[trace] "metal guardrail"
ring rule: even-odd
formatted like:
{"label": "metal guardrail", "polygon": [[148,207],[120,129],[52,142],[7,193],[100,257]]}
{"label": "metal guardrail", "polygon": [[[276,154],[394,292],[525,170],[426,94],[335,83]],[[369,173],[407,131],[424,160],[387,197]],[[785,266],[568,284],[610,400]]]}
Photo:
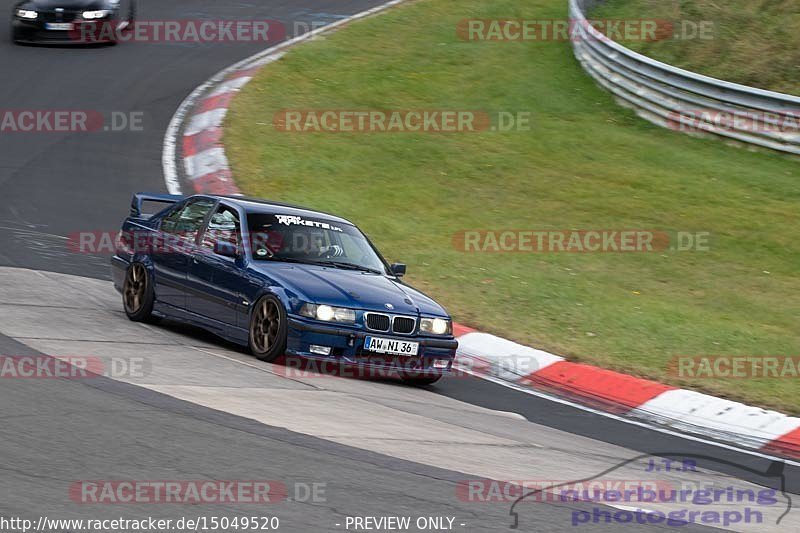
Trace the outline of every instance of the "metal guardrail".
{"label": "metal guardrail", "polygon": [[594,7],[603,0],[569,0],[570,17],[574,30],[572,41],[575,55],[587,72],[603,87],[615,95],[623,104],[634,108],[639,115],[654,123],[680,131],[713,134],[749,144],[800,155],[800,97],[746,86],[713,78],[678,68],[641,55],[610,39],[590,25],[585,16],[586,10]]}

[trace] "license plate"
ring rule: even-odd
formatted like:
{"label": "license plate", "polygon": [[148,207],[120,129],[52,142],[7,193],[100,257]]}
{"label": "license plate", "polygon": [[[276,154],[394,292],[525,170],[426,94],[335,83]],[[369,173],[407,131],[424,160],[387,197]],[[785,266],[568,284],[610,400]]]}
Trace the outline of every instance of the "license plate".
{"label": "license plate", "polygon": [[46,23],[44,27],[48,30],[65,31],[69,31],[73,30],[73,23]]}
{"label": "license plate", "polygon": [[407,356],[417,356],[420,343],[401,340],[368,336],[365,338],[364,349],[371,352]]}

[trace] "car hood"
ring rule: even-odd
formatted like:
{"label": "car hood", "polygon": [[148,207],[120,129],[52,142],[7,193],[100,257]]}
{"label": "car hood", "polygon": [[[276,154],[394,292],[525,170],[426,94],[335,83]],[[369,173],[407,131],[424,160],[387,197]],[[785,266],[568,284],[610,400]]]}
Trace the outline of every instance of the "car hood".
{"label": "car hood", "polygon": [[[320,266],[265,262],[252,264],[251,268],[290,290],[306,301],[313,303],[400,314],[447,316],[446,311],[432,299],[415,289],[396,280],[383,275]],[[393,306],[391,310],[387,305]]]}
{"label": "car hood", "polygon": [[24,8],[45,11],[51,11],[57,8],[62,8],[68,10],[86,10],[109,9],[110,2],[107,0],[29,0],[20,4]]}

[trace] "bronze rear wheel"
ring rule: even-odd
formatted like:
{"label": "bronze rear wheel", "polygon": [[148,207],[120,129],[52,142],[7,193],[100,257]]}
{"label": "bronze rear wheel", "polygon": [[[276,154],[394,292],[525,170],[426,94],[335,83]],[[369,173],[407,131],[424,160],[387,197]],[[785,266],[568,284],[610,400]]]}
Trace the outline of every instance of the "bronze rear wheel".
{"label": "bronze rear wheel", "polygon": [[151,278],[145,266],[141,263],[132,263],[128,268],[123,286],[122,294],[124,309],[126,314],[130,320],[141,322],[156,320],[152,313],[154,302],[154,292]]}

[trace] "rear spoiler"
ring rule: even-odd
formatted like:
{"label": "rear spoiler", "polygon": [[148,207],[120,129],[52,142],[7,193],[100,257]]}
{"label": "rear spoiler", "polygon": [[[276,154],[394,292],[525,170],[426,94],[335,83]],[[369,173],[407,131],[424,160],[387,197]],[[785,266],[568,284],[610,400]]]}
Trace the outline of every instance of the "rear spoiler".
{"label": "rear spoiler", "polygon": [[132,217],[147,218],[154,213],[146,214],[142,214],[142,204],[147,201],[168,204],[174,204],[186,198],[184,195],[176,195],[156,193],[135,193],[132,198],[130,210],[130,216]]}

